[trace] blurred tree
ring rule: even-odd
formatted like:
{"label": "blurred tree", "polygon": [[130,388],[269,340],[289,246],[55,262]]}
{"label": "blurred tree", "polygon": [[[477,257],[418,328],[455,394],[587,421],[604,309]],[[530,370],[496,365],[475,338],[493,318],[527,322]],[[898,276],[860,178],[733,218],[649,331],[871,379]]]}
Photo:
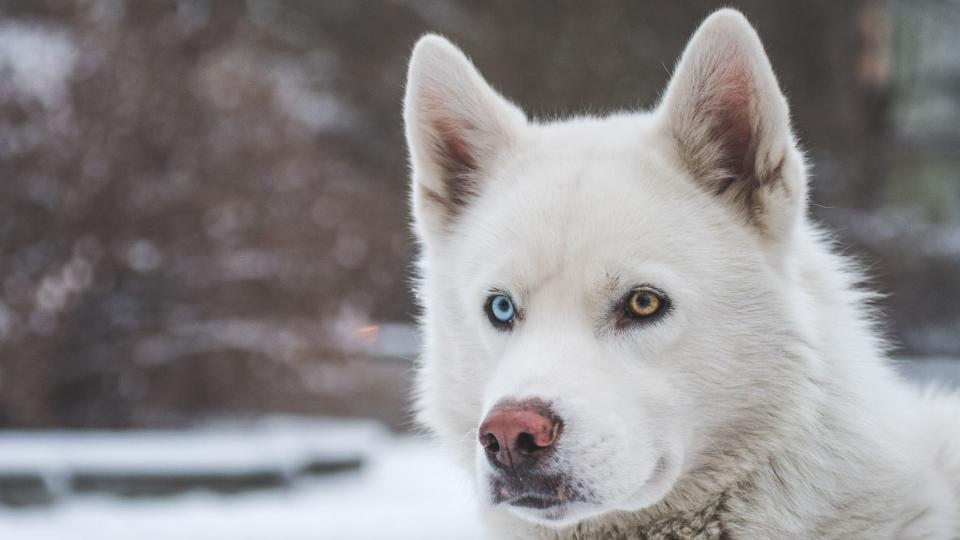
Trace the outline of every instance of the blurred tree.
{"label": "blurred tree", "polygon": [[[177,424],[203,415],[282,411],[367,414],[402,422],[407,368],[356,352],[383,321],[411,321],[414,310],[407,292],[411,247],[406,225],[406,162],[399,111],[407,57],[417,36],[435,30],[457,41],[504,93],[539,117],[651,106],[688,36],[718,2],[455,2],[119,0],[0,0],[0,349],[0,424],[10,426],[123,426]],[[959,322],[958,248],[915,242],[917,236],[956,230],[960,200],[952,161],[925,159],[933,147],[956,153],[957,122],[944,127],[951,139],[918,136],[926,122],[909,113],[926,102],[906,69],[926,44],[916,10],[932,3],[753,1],[735,2],[758,27],[793,106],[796,127],[814,163],[816,215],[841,229],[841,241],[875,258],[881,289],[895,293],[888,309],[909,353],[959,353],[960,337],[943,334]],[[902,212],[905,198],[939,210],[914,220]],[[957,89],[955,67],[942,88]],[[914,139],[917,151],[894,152]],[[900,177],[925,179],[922,188]]]}

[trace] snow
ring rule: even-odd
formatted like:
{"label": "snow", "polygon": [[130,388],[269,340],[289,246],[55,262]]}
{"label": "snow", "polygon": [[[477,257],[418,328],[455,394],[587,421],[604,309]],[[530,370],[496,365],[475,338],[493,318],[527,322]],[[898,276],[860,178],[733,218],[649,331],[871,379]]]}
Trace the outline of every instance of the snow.
{"label": "snow", "polygon": [[[16,509],[0,506],[0,537],[22,540],[171,540],[276,540],[473,539],[481,536],[468,478],[432,444],[420,438],[392,436],[367,424],[288,424],[283,428],[259,429],[245,437],[229,430],[212,430],[186,435],[182,449],[173,433],[147,433],[136,436],[98,434],[76,438],[68,434],[5,434],[0,441],[0,454],[6,467],[16,455],[23,465],[81,464],[112,469],[151,465],[167,469],[203,467],[244,468],[277,461],[280,456],[296,458],[304,449],[351,453],[360,444],[370,460],[359,472],[348,472],[296,481],[291,487],[229,496],[196,492],[166,498],[132,499],[104,496],[71,496],[49,506]],[[305,443],[297,443],[299,429],[306,426]],[[31,459],[30,449],[40,451]],[[184,459],[188,452],[197,460]],[[8,455],[7,449],[20,449]]]}
{"label": "snow", "polygon": [[294,472],[320,460],[347,460],[361,458],[389,435],[373,423],[363,422],[308,421],[292,419],[270,419],[250,425],[244,424],[210,426],[186,431],[146,431],[124,432],[72,431],[0,432],[0,472],[30,472],[43,475],[49,471],[113,473],[149,473],[154,474],[203,472],[217,474],[281,468]]}
{"label": "snow", "polygon": [[894,365],[905,376],[919,384],[924,385],[934,384],[942,388],[955,389],[960,389],[960,359],[947,357],[932,357],[917,359],[900,359]]}

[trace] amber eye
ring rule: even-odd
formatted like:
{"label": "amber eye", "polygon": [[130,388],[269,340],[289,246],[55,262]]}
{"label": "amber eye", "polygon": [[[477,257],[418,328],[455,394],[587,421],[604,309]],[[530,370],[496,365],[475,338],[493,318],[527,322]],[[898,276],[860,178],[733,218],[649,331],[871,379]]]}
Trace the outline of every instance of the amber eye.
{"label": "amber eye", "polygon": [[664,299],[654,290],[647,288],[641,288],[631,292],[627,297],[624,307],[627,316],[634,318],[648,318],[658,313],[662,308],[664,304]]}

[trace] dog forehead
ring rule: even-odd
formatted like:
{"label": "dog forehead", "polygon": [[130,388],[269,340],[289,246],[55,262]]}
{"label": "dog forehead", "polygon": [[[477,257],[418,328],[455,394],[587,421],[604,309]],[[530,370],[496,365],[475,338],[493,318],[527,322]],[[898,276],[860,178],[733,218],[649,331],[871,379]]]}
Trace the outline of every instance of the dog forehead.
{"label": "dog forehead", "polygon": [[668,141],[646,123],[646,115],[626,115],[601,119],[578,119],[540,127],[507,157],[497,160],[484,187],[457,227],[450,245],[455,246],[458,276],[470,275],[478,287],[500,287],[536,288],[552,279],[591,288],[604,288],[620,279],[632,281],[655,280],[660,275],[706,267],[742,251],[738,237],[745,235],[717,203],[699,189],[676,159]]}
{"label": "dog forehead", "polygon": [[464,231],[467,236],[462,244],[467,252],[466,263],[475,273],[479,267],[499,276],[508,275],[528,286],[561,274],[597,284],[608,279],[608,274],[627,273],[639,266],[646,266],[677,256],[683,243],[692,244],[700,225],[690,220],[704,209],[692,200],[686,182],[655,159],[645,160],[642,156],[592,153],[544,156],[537,160],[529,160],[513,170],[504,170],[505,176],[483,196]]}
{"label": "dog forehead", "polygon": [[657,238],[681,225],[690,226],[690,210],[697,210],[691,199],[693,189],[680,173],[673,171],[651,152],[638,152],[630,154],[577,152],[560,154],[545,152],[539,157],[532,157],[510,172],[489,191],[480,214],[484,226],[472,228],[481,231],[495,231],[495,237],[508,236],[513,243],[540,245],[556,253],[562,246],[565,250],[588,251],[616,243],[617,238],[631,243],[641,237],[647,242],[655,242]]}

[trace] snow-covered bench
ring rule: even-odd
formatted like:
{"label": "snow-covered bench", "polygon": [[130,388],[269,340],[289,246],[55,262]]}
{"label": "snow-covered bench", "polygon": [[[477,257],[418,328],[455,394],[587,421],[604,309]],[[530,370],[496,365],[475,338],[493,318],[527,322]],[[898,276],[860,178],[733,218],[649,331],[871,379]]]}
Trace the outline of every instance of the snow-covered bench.
{"label": "snow-covered bench", "polygon": [[385,433],[377,424],[362,422],[315,421],[298,419],[272,419],[248,424],[224,424],[177,431],[138,431],[120,432],[90,431],[0,432],[0,504],[13,505],[44,504],[73,493],[106,493],[125,496],[163,496],[198,490],[231,493],[264,488],[282,488],[303,477],[359,468]]}

